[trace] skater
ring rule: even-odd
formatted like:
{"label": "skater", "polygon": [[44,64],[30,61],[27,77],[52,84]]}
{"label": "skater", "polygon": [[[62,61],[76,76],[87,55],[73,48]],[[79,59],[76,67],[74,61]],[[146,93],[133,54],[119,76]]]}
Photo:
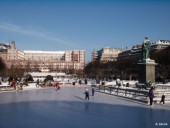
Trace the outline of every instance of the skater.
{"label": "skater", "polygon": [[127,82],[126,87],[129,87],[131,85],[128,83]]}
{"label": "skater", "polygon": [[83,84],[82,83],[80,79],[79,81],[79,85]]}
{"label": "skater", "polygon": [[85,93],[85,100],[87,100],[88,99],[89,101],[89,93],[88,89],[86,89],[84,95]]}
{"label": "skater", "polygon": [[94,88],[94,87],[92,87],[92,96],[94,96],[94,91],[95,93]]}
{"label": "skater", "polygon": [[85,85],[87,85],[87,79],[85,79]]}
{"label": "skater", "polygon": [[162,101],[164,105],[165,103],[165,94],[163,92],[163,95],[162,95],[160,103],[162,103]]}
{"label": "skater", "polygon": [[55,91],[60,90],[59,82],[56,82],[54,85],[56,89],[57,90]]}
{"label": "skater", "polygon": [[39,85],[39,79],[37,79],[36,86],[38,89]]}
{"label": "skater", "polygon": [[154,92],[154,90],[153,92],[154,88],[152,86],[149,91],[149,93],[150,105],[151,107],[153,104]]}

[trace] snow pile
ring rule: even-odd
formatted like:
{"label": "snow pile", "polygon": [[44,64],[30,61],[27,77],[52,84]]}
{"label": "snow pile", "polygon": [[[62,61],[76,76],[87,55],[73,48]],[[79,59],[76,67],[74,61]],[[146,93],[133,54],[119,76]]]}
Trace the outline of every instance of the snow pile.
{"label": "snow pile", "polygon": [[29,83],[28,86],[23,86],[23,90],[29,90],[36,89],[40,89],[42,87],[38,86],[40,87],[36,87],[36,83]]}

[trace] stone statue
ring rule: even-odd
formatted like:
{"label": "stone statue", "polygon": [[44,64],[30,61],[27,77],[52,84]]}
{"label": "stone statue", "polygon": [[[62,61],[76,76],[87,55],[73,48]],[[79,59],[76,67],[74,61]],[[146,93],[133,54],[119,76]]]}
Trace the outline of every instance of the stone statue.
{"label": "stone statue", "polygon": [[142,55],[143,59],[151,58],[150,57],[150,42],[148,38],[149,37],[145,37],[145,39],[142,45]]}

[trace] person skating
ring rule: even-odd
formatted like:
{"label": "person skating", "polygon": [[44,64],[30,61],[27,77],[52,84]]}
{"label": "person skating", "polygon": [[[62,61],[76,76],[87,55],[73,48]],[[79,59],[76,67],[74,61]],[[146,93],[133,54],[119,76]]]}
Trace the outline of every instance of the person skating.
{"label": "person skating", "polygon": [[87,86],[87,79],[85,79],[85,83]]}
{"label": "person skating", "polygon": [[55,91],[60,90],[59,82],[56,82],[54,85],[56,89],[57,90]]}
{"label": "person skating", "polygon": [[85,91],[85,100],[87,100],[88,99],[89,101],[89,92],[87,88]]}
{"label": "person skating", "polygon": [[92,87],[92,96],[94,96],[94,91],[95,93],[94,87]]}
{"label": "person skating", "polygon": [[82,83],[80,79],[79,81],[79,85],[83,84]]}
{"label": "person skating", "polygon": [[165,94],[163,92],[163,95],[162,95],[160,103],[162,103],[162,101],[164,105],[165,103]]}
{"label": "person skating", "polygon": [[151,107],[153,104],[154,92],[154,90],[153,92],[154,88],[152,86],[149,91],[149,93],[150,105]]}
{"label": "person skating", "polygon": [[36,86],[37,87],[39,87],[39,79],[37,79]]}

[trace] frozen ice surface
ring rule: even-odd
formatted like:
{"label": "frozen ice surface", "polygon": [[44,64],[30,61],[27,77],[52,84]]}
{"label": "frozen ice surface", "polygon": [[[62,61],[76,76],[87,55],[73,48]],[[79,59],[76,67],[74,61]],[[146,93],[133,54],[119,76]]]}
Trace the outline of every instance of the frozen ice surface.
{"label": "frozen ice surface", "polygon": [[90,101],[84,100],[84,87],[61,87],[61,91],[55,91],[55,88],[45,89],[27,90],[23,91],[15,92],[0,93],[0,128],[148,128],[159,127],[155,124],[162,123],[167,124],[167,127],[170,127],[170,107],[168,104],[162,105],[156,105],[151,107],[143,103],[134,102],[130,100],[95,92],[95,96],[91,96],[91,90],[90,93]]}

